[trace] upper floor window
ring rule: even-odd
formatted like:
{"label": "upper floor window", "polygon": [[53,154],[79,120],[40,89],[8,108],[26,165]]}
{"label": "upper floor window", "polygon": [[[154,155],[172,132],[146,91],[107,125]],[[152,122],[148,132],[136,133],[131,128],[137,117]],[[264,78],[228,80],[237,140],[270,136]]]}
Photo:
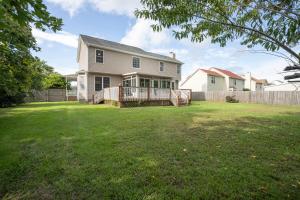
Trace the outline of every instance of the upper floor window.
{"label": "upper floor window", "polygon": [[132,64],[133,68],[140,68],[140,58],[136,57],[133,57]]}
{"label": "upper floor window", "polygon": [[181,72],[181,65],[179,63],[177,66],[177,74],[180,74]]}
{"label": "upper floor window", "polygon": [[237,81],[238,80],[234,79],[234,85],[237,85]]}
{"label": "upper floor window", "polygon": [[215,84],[215,76],[211,76],[211,83],[214,84]]}
{"label": "upper floor window", "polygon": [[164,62],[159,62],[160,66],[160,71],[164,71]]}
{"label": "upper floor window", "polygon": [[96,63],[103,63],[103,50],[97,49],[96,50]]}

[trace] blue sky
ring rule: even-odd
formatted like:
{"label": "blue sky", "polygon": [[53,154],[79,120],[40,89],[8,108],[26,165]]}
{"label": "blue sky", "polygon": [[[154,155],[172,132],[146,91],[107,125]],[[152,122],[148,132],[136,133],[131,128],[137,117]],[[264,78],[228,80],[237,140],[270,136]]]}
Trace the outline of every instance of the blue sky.
{"label": "blue sky", "polygon": [[[76,63],[77,39],[79,34],[84,34],[139,47],[152,52],[168,55],[170,51],[174,51],[178,59],[185,63],[182,69],[183,79],[198,68],[203,68],[216,67],[228,69],[240,74],[247,72],[252,72],[253,76],[257,78],[266,78],[270,81],[275,80],[283,80],[282,75],[278,74],[288,63],[280,58],[264,54],[251,53],[245,46],[241,46],[238,41],[230,43],[225,47],[220,47],[216,44],[212,44],[207,40],[200,44],[193,43],[188,40],[175,40],[170,29],[155,34],[150,27],[153,22],[134,18],[133,11],[140,6],[139,0],[46,0],[45,3],[52,14],[63,19],[64,25],[61,31],[56,33],[50,32],[45,33],[33,28],[33,34],[36,38],[42,50],[35,54],[39,57],[44,60],[57,71],[63,74],[68,74],[75,73],[78,69],[78,64]],[[262,48],[256,46],[255,50],[261,50]]]}

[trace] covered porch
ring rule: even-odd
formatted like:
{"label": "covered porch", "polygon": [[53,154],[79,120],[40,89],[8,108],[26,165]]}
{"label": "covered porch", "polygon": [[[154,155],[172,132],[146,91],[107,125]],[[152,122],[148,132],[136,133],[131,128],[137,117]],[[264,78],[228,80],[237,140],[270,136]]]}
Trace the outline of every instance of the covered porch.
{"label": "covered porch", "polygon": [[179,81],[174,79],[174,77],[170,76],[163,76],[144,74],[136,72],[132,72],[134,73],[127,73],[122,75],[123,77],[122,87],[137,87],[146,88],[150,87],[153,88],[170,89],[168,88],[174,89],[172,90],[178,89],[178,83]]}

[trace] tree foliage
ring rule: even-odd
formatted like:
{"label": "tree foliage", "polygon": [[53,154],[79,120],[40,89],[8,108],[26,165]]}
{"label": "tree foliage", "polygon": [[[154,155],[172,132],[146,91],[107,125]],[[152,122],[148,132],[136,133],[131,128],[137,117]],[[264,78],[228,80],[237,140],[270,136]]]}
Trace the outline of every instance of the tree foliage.
{"label": "tree foliage", "polygon": [[0,0],[0,106],[6,106],[15,103],[21,103],[23,95],[30,90],[32,86],[32,79],[37,77],[37,71],[34,70],[33,66],[36,66],[37,58],[34,58],[31,54],[31,50],[38,51],[39,49],[34,38],[31,33],[32,27],[42,30],[50,29],[50,30],[55,31],[60,30],[62,24],[62,20],[51,16],[46,7],[41,0]]}
{"label": "tree foliage", "polygon": [[212,43],[218,43],[223,47],[229,41],[240,39],[242,44],[250,48],[256,45],[260,45],[269,51],[275,51],[281,48],[287,52],[297,64],[300,60],[300,56],[299,52],[295,52],[292,48],[299,44],[300,34],[300,1],[290,0],[198,0],[140,0],[145,7],[135,12],[137,17],[155,20],[159,23],[152,25],[154,31],[160,31],[164,28],[173,28],[175,38],[179,39],[191,37],[191,40],[195,42],[202,42],[205,38],[210,38]]}
{"label": "tree foliage", "polygon": [[70,83],[67,82],[65,78],[65,77],[60,74],[56,72],[54,72],[45,77],[43,81],[43,88],[45,89],[49,89],[53,88],[58,89],[70,88]]}

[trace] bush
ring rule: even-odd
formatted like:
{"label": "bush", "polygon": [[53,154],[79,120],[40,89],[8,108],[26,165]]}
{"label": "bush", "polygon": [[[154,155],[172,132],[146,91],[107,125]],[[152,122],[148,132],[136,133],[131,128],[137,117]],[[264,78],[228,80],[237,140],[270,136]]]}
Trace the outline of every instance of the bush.
{"label": "bush", "polygon": [[236,99],[235,100],[235,96],[226,96],[226,102],[231,103],[237,103],[240,101]]}
{"label": "bush", "polygon": [[243,88],[243,91],[249,91],[251,90],[247,88]]}

